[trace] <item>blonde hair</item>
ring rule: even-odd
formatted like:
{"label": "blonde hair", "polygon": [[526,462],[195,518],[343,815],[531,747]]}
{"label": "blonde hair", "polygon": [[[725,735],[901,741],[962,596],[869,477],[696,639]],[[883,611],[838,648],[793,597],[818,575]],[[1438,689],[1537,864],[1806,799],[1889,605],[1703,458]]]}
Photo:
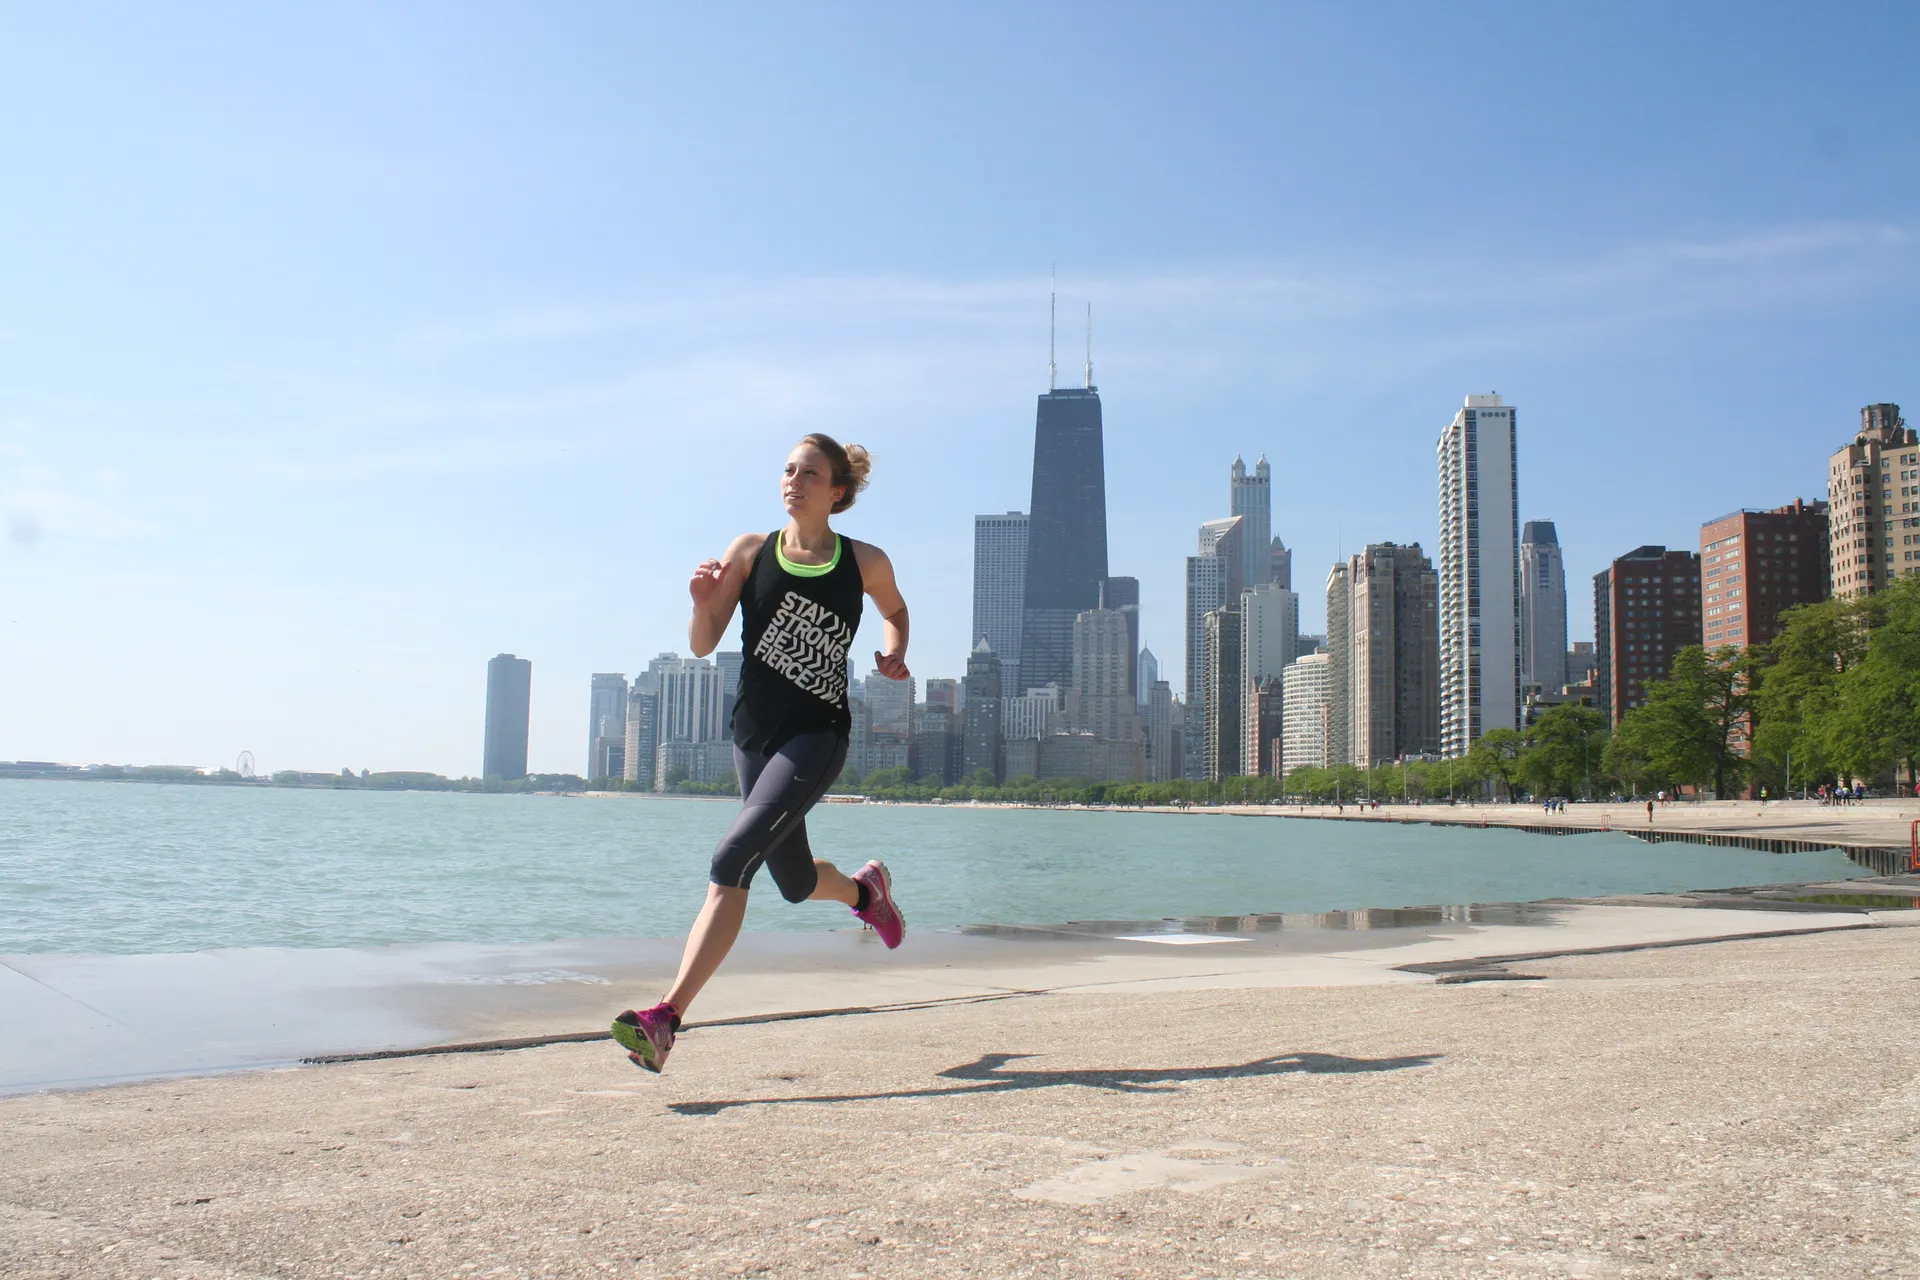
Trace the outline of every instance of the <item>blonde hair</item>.
{"label": "blonde hair", "polygon": [[812,433],[803,437],[800,443],[813,446],[828,459],[831,471],[831,484],[845,489],[844,496],[831,507],[834,514],[839,514],[854,505],[856,495],[867,486],[872,464],[871,455],[862,445],[851,443],[843,446],[831,437],[821,433]]}

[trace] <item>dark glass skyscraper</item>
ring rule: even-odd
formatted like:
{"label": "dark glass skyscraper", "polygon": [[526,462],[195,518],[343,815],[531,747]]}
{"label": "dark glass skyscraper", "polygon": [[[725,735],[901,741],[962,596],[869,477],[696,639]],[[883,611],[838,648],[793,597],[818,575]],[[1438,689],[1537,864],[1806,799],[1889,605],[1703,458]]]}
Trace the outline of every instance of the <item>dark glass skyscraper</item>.
{"label": "dark glass skyscraper", "polygon": [[531,662],[510,654],[500,654],[489,661],[483,763],[483,778],[513,781],[527,777],[530,706]]}
{"label": "dark glass skyscraper", "polygon": [[1038,398],[1020,658],[1020,683],[1027,688],[1053,683],[1066,690],[1072,679],[1074,619],[1079,612],[1099,608],[1101,583],[1108,575],[1102,413],[1097,388],[1051,390]]}

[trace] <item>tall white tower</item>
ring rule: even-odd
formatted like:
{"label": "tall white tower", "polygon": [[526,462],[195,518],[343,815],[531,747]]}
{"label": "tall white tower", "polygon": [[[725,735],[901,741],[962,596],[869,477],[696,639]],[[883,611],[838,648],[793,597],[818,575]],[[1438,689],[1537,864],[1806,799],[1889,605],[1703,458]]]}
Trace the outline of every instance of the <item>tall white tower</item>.
{"label": "tall white tower", "polygon": [[1018,512],[975,516],[972,646],[983,640],[1000,660],[1003,688],[1018,691],[1029,524],[1028,515]]}
{"label": "tall white tower", "polygon": [[1520,728],[1520,577],[1515,410],[1495,394],[1470,396],[1440,437],[1437,448],[1439,474],[1441,750],[1446,757],[1464,756],[1473,742],[1494,728]]}

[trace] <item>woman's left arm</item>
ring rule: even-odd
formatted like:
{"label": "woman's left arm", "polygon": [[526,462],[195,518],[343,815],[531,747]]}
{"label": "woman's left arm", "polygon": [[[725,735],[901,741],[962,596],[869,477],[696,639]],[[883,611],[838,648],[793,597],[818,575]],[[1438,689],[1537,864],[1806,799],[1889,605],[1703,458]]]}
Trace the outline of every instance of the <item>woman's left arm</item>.
{"label": "woman's left arm", "polygon": [[904,680],[911,677],[905,659],[909,636],[909,618],[907,606],[898,588],[890,560],[880,548],[862,542],[854,542],[856,561],[861,572],[865,591],[883,618],[882,649],[876,652],[875,661],[878,671],[889,679]]}

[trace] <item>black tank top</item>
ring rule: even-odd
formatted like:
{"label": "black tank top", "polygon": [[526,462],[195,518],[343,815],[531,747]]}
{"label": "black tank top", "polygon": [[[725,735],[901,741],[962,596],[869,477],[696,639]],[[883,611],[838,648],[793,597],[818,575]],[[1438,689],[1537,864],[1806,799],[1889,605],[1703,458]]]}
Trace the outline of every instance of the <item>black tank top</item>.
{"label": "black tank top", "polygon": [[863,582],[851,544],[837,534],[835,559],[823,574],[803,575],[782,567],[779,551],[782,532],[770,534],[757,555],[741,595],[743,660],[732,723],[735,744],[746,750],[767,754],[798,734],[831,730],[845,737],[852,727],[847,695],[847,656],[863,612]]}

